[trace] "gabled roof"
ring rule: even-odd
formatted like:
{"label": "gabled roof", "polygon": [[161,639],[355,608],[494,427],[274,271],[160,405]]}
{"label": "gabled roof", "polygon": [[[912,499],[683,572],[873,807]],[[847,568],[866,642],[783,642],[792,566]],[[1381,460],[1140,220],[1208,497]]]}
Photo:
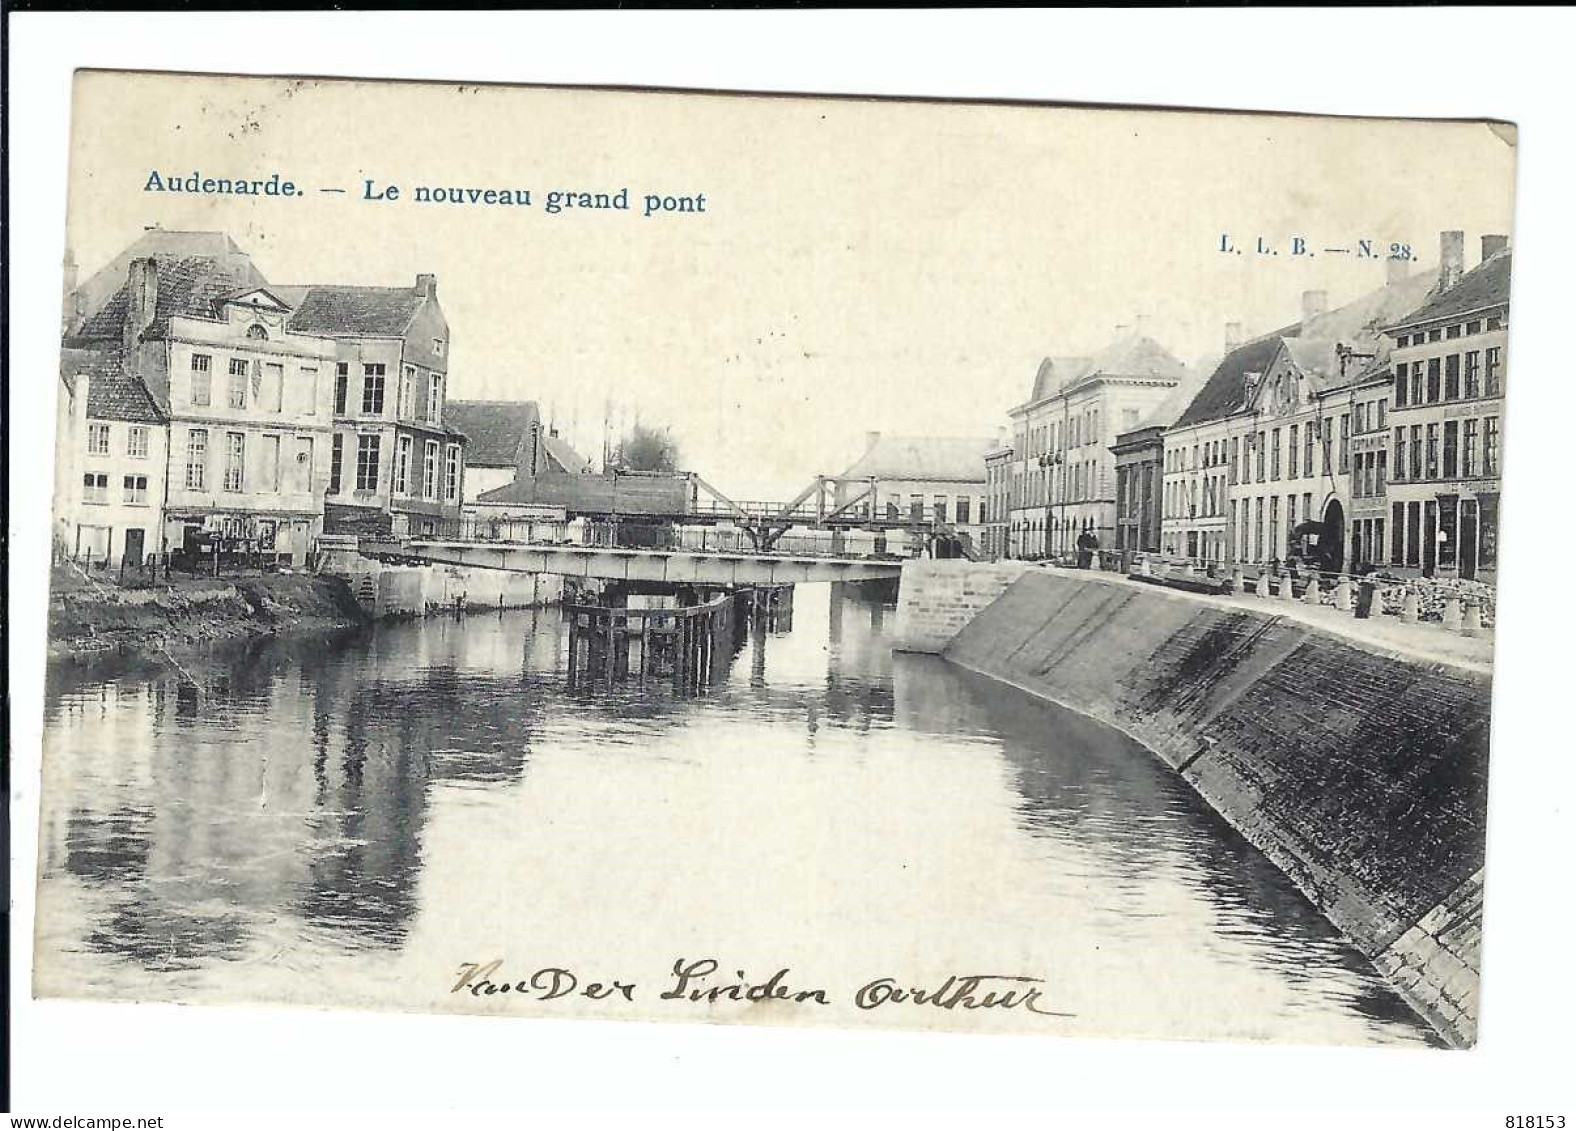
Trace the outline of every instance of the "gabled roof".
{"label": "gabled roof", "polygon": [[245,285],[264,285],[266,281],[247,256],[226,233],[218,231],[175,231],[155,228],[146,231],[107,264],[78,283],[75,293],[80,297],[84,319],[93,317],[126,283],[130,264],[134,259],[149,257],[174,260],[193,257],[202,257],[230,263],[245,280]]}
{"label": "gabled roof", "polygon": [[550,432],[543,436],[543,446],[548,459],[549,469],[560,470],[568,474],[582,474],[590,470],[590,462],[559,436]]}
{"label": "gabled roof", "polygon": [[1381,355],[1388,349],[1380,328],[1424,299],[1435,285],[1436,272],[1423,271],[1374,290],[1336,309],[1317,315],[1305,324],[1295,323],[1240,345],[1227,353],[1174,426],[1184,427],[1221,419],[1248,409],[1244,379],[1248,373],[1265,374],[1284,345],[1293,362],[1313,381],[1319,391],[1351,384],[1374,366],[1365,358],[1361,366],[1350,366],[1344,377],[1340,373],[1335,351],[1338,343]]}
{"label": "gabled roof", "polygon": [[[141,337],[153,340],[167,335],[171,316],[185,316],[212,319],[221,301],[237,293],[261,285],[261,278],[247,258],[196,256],[173,258],[155,255],[158,289],[154,317]],[[103,306],[85,320],[68,341],[107,341],[121,338],[129,304],[129,285],[124,278],[120,287]]]}
{"label": "gabled roof", "polygon": [[165,418],[145,385],[124,366],[120,349],[86,349],[66,347],[61,350],[60,376],[67,388],[74,391],[79,377],[85,375],[90,378],[87,409],[87,416],[92,419],[155,424],[164,422]]}
{"label": "gabled roof", "polygon": [[281,298],[295,308],[288,325],[294,331],[340,337],[376,336],[403,337],[424,297],[413,287],[387,287],[320,285],[274,287]]}
{"label": "gabled roof", "polygon": [[1246,408],[1245,378],[1248,373],[1264,373],[1276,354],[1283,339],[1296,337],[1301,328],[1294,324],[1270,334],[1251,340],[1228,351],[1193,399],[1174,423],[1178,428],[1224,418]]}
{"label": "gabled roof", "polygon": [[998,446],[997,437],[879,436],[862,456],[843,472],[844,478],[866,478],[974,482],[984,480],[984,455]]}
{"label": "gabled roof", "polygon": [[1508,248],[1481,262],[1479,266],[1463,275],[1456,285],[1430,299],[1421,306],[1400,318],[1385,329],[1394,330],[1493,308],[1508,306],[1513,252]]}
{"label": "gabled roof", "polygon": [[444,405],[444,420],[468,438],[466,462],[471,467],[517,467],[520,448],[532,424],[541,421],[536,401],[465,401],[450,399]]}

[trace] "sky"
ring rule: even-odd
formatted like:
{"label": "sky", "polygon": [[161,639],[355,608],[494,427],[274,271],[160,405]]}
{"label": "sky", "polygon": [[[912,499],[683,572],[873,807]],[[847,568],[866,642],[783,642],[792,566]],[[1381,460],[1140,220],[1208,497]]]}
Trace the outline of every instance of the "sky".
{"label": "sky", "polygon": [[[1095,353],[1119,325],[1136,323],[1189,364],[1218,355],[1227,321],[1253,335],[1296,320],[1303,290],[1324,289],[1333,307],[1383,283],[1383,258],[1358,258],[1357,241],[1409,244],[1419,270],[1434,270],[1441,229],[1465,230],[1470,268],[1482,233],[1511,233],[1515,135],[1479,122],[1412,122],[1237,114],[352,82],[79,73],[74,97],[69,246],[86,277],[150,226],[227,231],[272,282],[402,285],[434,272],[451,331],[450,397],[536,400],[587,456],[599,455],[604,417],[670,427],[689,467],[737,499],[789,498],[816,474],[837,474],[861,454],[866,433],[992,436],[1027,393],[1042,356]],[[290,178],[304,195],[262,198],[146,191],[153,170],[164,176]],[[416,186],[531,190],[532,207],[418,203]],[[630,210],[544,210],[549,190],[614,193],[627,189]],[[645,194],[705,199],[705,210],[641,216]],[[1298,235],[1315,254],[1290,255]],[[1257,239],[1280,254],[1254,254]]]}

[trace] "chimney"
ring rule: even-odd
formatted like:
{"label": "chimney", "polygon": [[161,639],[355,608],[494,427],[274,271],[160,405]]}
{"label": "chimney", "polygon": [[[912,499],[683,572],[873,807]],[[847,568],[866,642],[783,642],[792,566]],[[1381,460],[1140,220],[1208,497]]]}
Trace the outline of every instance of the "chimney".
{"label": "chimney", "polygon": [[1225,351],[1229,353],[1240,345],[1242,340],[1242,323],[1235,321],[1225,323],[1224,340]]}
{"label": "chimney", "polygon": [[1261,372],[1248,371],[1244,373],[1243,380],[1244,404],[1252,400],[1256,386],[1262,376]]}
{"label": "chimney", "polygon": [[1314,319],[1328,311],[1328,296],[1325,290],[1309,290],[1302,293],[1301,312],[1301,324],[1304,328]]}
{"label": "chimney", "polygon": [[157,307],[159,284],[157,263],[153,258],[143,257],[132,260],[128,274],[128,299],[123,330],[123,345],[128,355],[134,352],[143,333],[153,322]]}
{"label": "chimney", "polygon": [[424,298],[436,298],[436,275],[423,273],[416,276],[416,292]]}
{"label": "chimney", "polygon": [[1409,277],[1411,261],[1395,256],[1385,258],[1385,285],[1390,286],[1399,284]]}
{"label": "chimney", "polygon": [[1440,257],[1438,290],[1444,291],[1454,286],[1460,279],[1464,271],[1464,232],[1460,230],[1440,232]]}
{"label": "chimney", "polygon": [[1508,236],[1497,234],[1481,236],[1481,260],[1485,261],[1491,258],[1508,247]]}
{"label": "chimney", "polygon": [[1127,334],[1131,329],[1130,324],[1117,324],[1114,328],[1113,337],[1121,337]]}

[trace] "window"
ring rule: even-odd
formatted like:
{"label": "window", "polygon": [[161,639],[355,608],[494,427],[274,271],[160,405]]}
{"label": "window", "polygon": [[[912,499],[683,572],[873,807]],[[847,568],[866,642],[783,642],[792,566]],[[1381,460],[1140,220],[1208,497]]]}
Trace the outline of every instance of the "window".
{"label": "window", "polygon": [[244,359],[232,358],[229,362],[228,406],[232,408],[245,408],[247,403],[247,388],[248,366]]}
{"label": "window", "polygon": [[933,510],[934,520],[939,523],[945,523],[947,520],[947,498],[943,495],[936,495],[933,500]]}
{"label": "window", "polygon": [[282,364],[269,363],[263,366],[265,396],[268,410],[275,413],[283,412],[283,391],[284,381]]}
{"label": "window", "polygon": [[1229,483],[1237,484],[1239,478],[1238,465],[1239,438],[1232,437],[1229,442]]}
{"label": "window", "polygon": [[193,354],[191,359],[190,388],[190,404],[206,406],[211,404],[211,355],[203,354]]}
{"label": "window", "polygon": [[1491,397],[1499,396],[1501,391],[1501,349],[1497,347],[1491,347],[1484,350],[1484,395]]}
{"label": "window", "polygon": [[187,453],[185,475],[185,486],[190,489],[204,490],[206,478],[206,458],[208,435],[207,429],[189,429],[187,435]]}
{"label": "window", "polygon": [[87,452],[91,455],[108,455],[110,448],[110,426],[106,424],[89,424],[87,434]]}
{"label": "window", "polygon": [[415,415],[415,392],[418,378],[415,366],[404,366],[399,391],[399,400],[397,415],[403,419],[412,419]]}
{"label": "window", "polygon": [[300,371],[302,388],[306,400],[302,411],[307,415],[316,415],[316,401],[318,393],[318,371],[316,367],[302,367]]}
{"label": "window", "polygon": [[402,435],[397,439],[396,457],[393,489],[396,494],[403,495],[409,495],[409,476],[413,442],[412,437]]}
{"label": "window", "polygon": [[147,505],[147,493],[148,477],[144,475],[125,475],[123,479],[123,503],[131,505]]}
{"label": "window", "polygon": [[129,425],[127,431],[127,456],[131,458],[146,458],[148,454],[148,428],[143,425]]}
{"label": "window", "polygon": [[335,374],[334,405],[333,411],[337,415],[347,415],[348,385],[348,363],[337,363]]}
{"label": "window", "polygon": [[1405,478],[1405,429],[1398,425],[1394,430],[1394,447],[1393,462],[1395,479],[1400,480]]}
{"label": "window", "polygon": [[1460,354],[1452,354],[1445,358],[1445,377],[1444,396],[1446,400],[1455,400],[1460,398]]}
{"label": "window", "polygon": [[1412,405],[1422,404],[1424,400],[1424,363],[1420,361],[1414,361],[1411,366],[1410,385],[1409,395]]}
{"label": "window", "polygon": [[1452,479],[1456,477],[1458,469],[1458,440],[1459,426],[1456,421],[1446,421],[1444,427],[1443,476],[1447,479]]}
{"label": "window", "polygon": [[1288,430],[1288,445],[1287,449],[1288,461],[1287,479],[1295,479],[1299,477],[1298,463],[1299,439],[1299,425],[1291,424]]}
{"label": "window", "polygon": [[1447,327],[1445,336],[1447,340],[1461,337],[1462,328],[1460,324]]}
{"label": "window", "polygon": [[1342,414],[1340,418],[1340,440],[1338,470],[1340,474],[1347,474],[1350,470],[1350,444],[1351,424],[1349,414]]}
{"label": "window", "polygon": [[434,338],[432,342],[432,353],[437,356],[442,356],[445,344],[443,338]]}
{"label": "window", "polygon": [[1322,466],[1324,474],[1330,474],[1332,467],[1332,454],[1333,418],[1325,417],[1322,422],[1320,435],[1322,456]]}
{"label": "window", "polygon": [[228,432],[226,436],[226,460],[223,483],[223,490],[230,492],[240,492],[244,487],[245,434],[237,432]]}
{"label": "window", "polygon": [[267,330],[261,324],[255,323],[247,328],[245,335],[247,339],[254,340],[267,340],[268,336]]}
{"label": "window", "polygon": [[1304,427],[1303,473],[1310,477],[1316,475],[1314,455],[1314,446],[1316,431],[1316,422],[1310,422]]}
{"label": "window", "polygon": [[331,455],[330,478],[328,493],[333,494],[339,494],[341,490],[344,450],[344,435],[336,433],[332,436],[331,447]]}
{"label": "window", "polygon": [[1484,430],[1483,473],[1487,475],[1497,475],[1499,468],[1499,421],[1497,417],[1486,417],[1483,422]]}
{"label": "window", "polygon": [[437,485],[439,444],[435,441],[426,441],[424,446],[423,481],[422,495],[425,500],[436,500],[438,496]]}
{"label": "window", "polygon": [[282,490],[281,437],[272,433],[262,436],[262,472],[264,489],[277,493]]}
{"label": "window", "polygon": [[1427,360],[1427,403],[1434,403],[1439,401],[1441,392],[1441,360],[1437,357]]}
{"label": "window", "polygon": [[363,434],[358,437],[356,480],[356,491],[376,491],[379,477],[380,447],[380,436]]}
{"label": "window", "polygon": [[1272,431],[1271,452],[1271,479],[1277,481],[1281,478],[1281,429],[1277,428]]}
{"label": "window", "polygon": [[382,415],[384,403],[386,368],[382,363],[364,365],[363,392],[361,411],[363,415]]}
{"label": "window", "polygon": [[1435,479],[1439,474],[1439,428],[1437,423],[1428,423],[1426,437],[1426,478]]}
{"label": "window", "polygon": [[1267,436],[1263,430],[1257,434],[1257,440],[1255,446],[1256,457],[1255,461],[1256,481],[1261,483],[1265,480]]}
{"label": "window", "polygon": [[1386,427],[1386,422],[1388,402],[1388,398],[1380,398],[1377,402],[1377,418],[1374,425],[1375,429],[1382,432]]}
{"label": "window", "polygon": [[442,375],[434,373],[429,375],[429,384],[426,420],[430,423],[435,424],[441,423],[442,389]]}
{"label": "window", "polygon": [[1480,377],[1481,355],[1480,351],[1469,351],[1465,355],[1464,394],[1466,398],[1475,398],[1480,396]]}
{"label": "window", "polygon": [[295,493],[308,494],[312,493],[314,466],[314,439],[310,436],[296,436],[295,457],[292,489]]}
{"label": "window", "polygon": [[103,504],[108,502],[107,486],[108,480],[107,474],[101,473],[90,473],[83,476],[83,502],[90,504]]}
{"label": "window", "polygon": [[1412,425],[1410,429],[1410,448],[1409,473],[1408,478],[1415,481],[1423,478],[1422,437],[1422,429],[1420,425]]}
{"label": "window", "polygon": [[1376,464],[1375,489],[1373,494],[1384,495],[1387,483],[1387,453],[1382,450],[1375,452]]}
{"label": "window", "polygon": [[1461,456],[1461,474],[1463,478],[1471,478],[1477,474],[1478,420],[1468,419],[1462,423]]}
{"label": "window", "polygon": [[[445,502],[454,502],[458,500],[459,494],[460,466],[460,447],[456,444],[450,444],[446,450],[444,493]],[[960,516],[966,516],[967,500],[959,498]],[[960,517],[959,521],[966,521],[966,517]]]}
{"label": "window", "polygon": [[1408,402],[1408,368],[1405,362],[1395,364],[1395,391],[1396,403],[1398,407],[1405,407]]}

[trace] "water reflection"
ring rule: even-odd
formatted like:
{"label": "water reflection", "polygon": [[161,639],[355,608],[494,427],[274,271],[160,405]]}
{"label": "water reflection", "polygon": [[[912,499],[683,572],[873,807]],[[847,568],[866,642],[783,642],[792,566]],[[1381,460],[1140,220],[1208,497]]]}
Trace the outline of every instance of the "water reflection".
{"label": "water reflection", "polygon": [[[881,972],[924,980],[967,969],[1044,975],[1066,1032],[1400,1043],[1429,1039],[1404,1007],[1281,876],[1145,752],[1117,733],[926,657],[892,655],[885,634],[891,609],[853,587],[800,587],[791,631],[751,630],[724,679],[697,698],[676,694],[668,681],[567,692],[567,630],[554,610],[436,619],[314,640],[253,642],[174,662],[144,659],[50,672],[39,914],[40,992],[199,1001],[262,1000],[452,1008],[446,977],[461,959],[518,952],[656,981],[676,954],[716,954],[752,969],[791,964],[802,976],[849,988]],[[844,1010],[817,1020],[903,1025],[906,1019]],[[1022,1025],[1018,1018],[970,1016],[964,1026]]]}

